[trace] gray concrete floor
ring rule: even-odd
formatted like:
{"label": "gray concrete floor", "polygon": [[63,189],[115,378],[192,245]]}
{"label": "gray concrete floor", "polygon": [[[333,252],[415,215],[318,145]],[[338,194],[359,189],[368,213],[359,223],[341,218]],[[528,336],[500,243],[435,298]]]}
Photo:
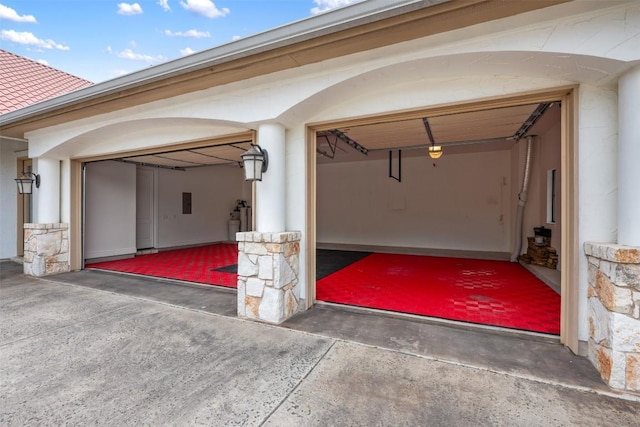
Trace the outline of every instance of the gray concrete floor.
{"label": "gray concrete floor", "polygon": [[541,266],[519,262],[522,266],[533,274],[540,280],[546,284],[553,289],[556,293],[561,294],[561,272],[556,269],[552,269]]}
{"label": "gray concrete floor", "polygon": [[18,264],[1,262],[0,275],[0,426],[52,425],[169,425],[173,426],[214,425],[324,426],[329,425],[376,426],[423,426],[516,425],[637,426],[640,415],[640,396],[611,391],[599,378],[592,366],[548,336],[518,334],[433,323],[417,318],[407,318],[321,305],[276,327],[235,318],[235,292],[90,270],[37,279],[23,276]]}

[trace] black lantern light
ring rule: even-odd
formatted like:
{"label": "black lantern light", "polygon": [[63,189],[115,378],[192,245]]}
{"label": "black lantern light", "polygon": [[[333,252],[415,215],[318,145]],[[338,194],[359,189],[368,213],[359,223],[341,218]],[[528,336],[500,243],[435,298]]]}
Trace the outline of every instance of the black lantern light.
{"label": "black lantern light", "polygon": [[34,182],[37,189],[40,185],[40,175],[36,174],[32,172],[24,172],[23,175],[16,179],[15,180],[17,184],[19,194],[32,194]]}
{"label": "black lantern light", "polygon": [[267,171],[268,165],[268,156],[267,151],[263,149],[258,145],[253,145],[253,143],[248,151],[241,155],[243,161],[245,173],[245,180],[250,181],[262,181],[262,174]]}

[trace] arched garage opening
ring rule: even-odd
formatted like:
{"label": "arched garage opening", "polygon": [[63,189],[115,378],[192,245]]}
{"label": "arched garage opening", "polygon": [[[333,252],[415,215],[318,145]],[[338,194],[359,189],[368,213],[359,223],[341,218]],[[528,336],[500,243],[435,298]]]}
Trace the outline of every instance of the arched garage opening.
{"label": "arched garage opening", "polygon": [[[310,245],[315,251],[311,293],[319,304],[335,304],[423,316],[444,321],[486,325],[561,337],[562,342],[572,341],[575,331],[575,299],[571,297],[574,280],[565,269],[573,263],[574,247],[565,243],[573,228],[563,222],[571,210],[573,194],[564,194],[573,180],[573,171],[565,156],[574,148],[570,138],[570,98],[558,94],[532,98],[528,97],[328,123],[314,126],[315,199],[312,204],[314,212],[315,240]],[[516,226],[527,156],[527,136],[532,136],[526,208],[523,218],[521,250],[517,262],[509,262],[516,243]],[[429,146],[442,146],[443,156],[435,160],[428,155]]]}
{"label": "arched garage opening", "polygon": [[240,156],[248,149],[253,140],[252,131],[226,137],[121,153],[77,160],[81,175],[79,189],[80,210],[82,221],[75,225],[82,230],[81,259],[83,268],[120,272],[230,288],[236,288],[237,251],[235,232],[253,230],[251,207],[253,203],[253,187],[244,180]]}

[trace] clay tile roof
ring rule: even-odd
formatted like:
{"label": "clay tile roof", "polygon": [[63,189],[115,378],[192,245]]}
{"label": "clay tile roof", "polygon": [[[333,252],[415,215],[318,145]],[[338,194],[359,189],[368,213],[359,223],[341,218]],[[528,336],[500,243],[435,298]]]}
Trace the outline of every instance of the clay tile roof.
{"label": "clay tile roof", "polygon": [[94,84],[83,79],[32,60],[0,49],[0,115],[11,111]]}

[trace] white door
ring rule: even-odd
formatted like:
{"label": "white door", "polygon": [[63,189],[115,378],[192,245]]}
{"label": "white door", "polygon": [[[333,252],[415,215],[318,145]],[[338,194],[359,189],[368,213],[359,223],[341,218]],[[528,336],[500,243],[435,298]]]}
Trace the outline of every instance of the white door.
{"label": "white door", "polygon": [[137,249],[153,248],[155,244],[154,238],[155,234],[155,211],[154,188],[154,170],[137,167],[136,192],[136,245]]}

